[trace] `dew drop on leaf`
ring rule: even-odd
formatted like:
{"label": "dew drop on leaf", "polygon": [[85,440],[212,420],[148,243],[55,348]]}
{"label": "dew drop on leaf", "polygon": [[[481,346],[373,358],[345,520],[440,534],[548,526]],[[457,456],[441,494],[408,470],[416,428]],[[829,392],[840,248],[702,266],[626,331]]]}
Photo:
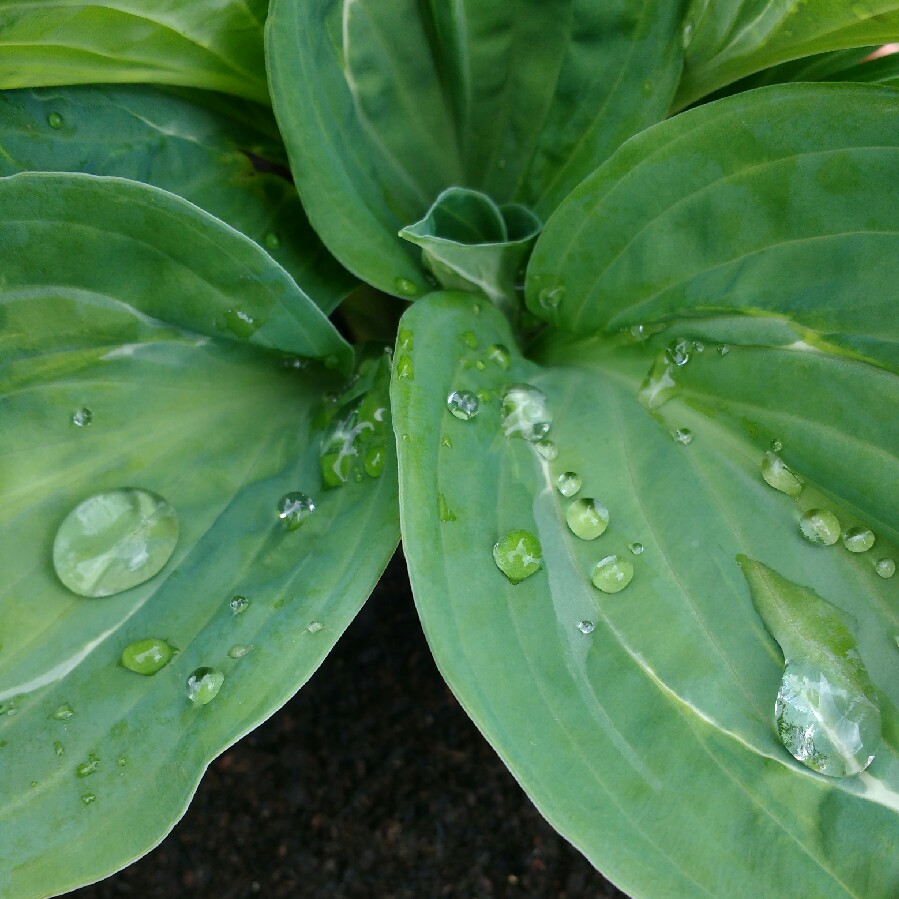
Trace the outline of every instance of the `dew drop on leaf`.
{"label": "dew drop on leaf", "polygon": [[266,248],[272,251],[277,250],[280,246],[281,242],[277,233],[273,232],[268,232],[265,236],[264,241]]}
{"label": "dew drop on leaf", "polygon": [[668,345],[665,352],[667,357],[670,362],[677,366],[682,366],[688,363],[692,355],[693,349],[691,342],[685,338],[679,338]]}
{"label": "dew drop on leaf", "polygon": [[319,632],[323,630],[324,626],[321,622],[317,621],[311,621],[307,626],[307,631],[310,633],[315,633]]}
{"label": "dew drop on leaf", "polygon": [[166,641],[158,638],[147,638],[130,644],[123,651],[121,657],[121,665],[129,670],[142,675],[150,676],[155,674],[169,663],[179,651]]}
{"label": "dew drop on leaf", "polygon": [[548,461],[552,461],[556,459],[559,453],[557,445],[551,440],[544,439],[534,443],[534,448],[541,457]]}
{"label": "dew drop on leaf", "polygon": [[477,396],[470,391],[464,390],[451,392],[447,399],[447,407],[450,413],[456,418],[465,421],[471,420],[478,414],[480,402]]}
{"label": "dew drop on leaf", "polygon": [[577,626],[581,633],[587,635],[591,634],[595,629],[595,625],[593,621],[587,620],[581,620]]}
{"label": "dew drop on leaf", "polygon": [[773,439],[770,443],[770,450],[775,453],[780,452],[783,448],[783,442],[779,439]]}
{"label": "dew drop on leaf", "polygon": [[410,356],[405,355],[397,357],[396,364],[397,377],[406,380],[414,380],[414,366]]}
{"label": "dew drop on leaf", "polygon": [[214,668],[206,667],[200,667],[193,671],[187,679],[186,689],[187,697],[197,705],[204,705],[212,701],[218,693],[224,681],[223,673]]}
{"label": "dew drop on leaf", "polygon": [[414,344],[414,340],[413,333],[410,329],[404,328],[399,328],[397,336],[397,344],[399,348],[408,351],[412,351]]}
{"label": "dew drop on leaf", "polygon": [[81,801],[85,806],[90,805],[96,801],[96,795],[92,793],[86,793],[81,795]]}
{"label": "dew drop on leaf", "polygon": [[725,344],[721,344],[717,346],[717,352],[719,356],[723,357],[727,355],[730,351],[729,346]]}
{"label": "dew drop on leaf", "polygon": [[761,465],[761,476],[768,485],[785,494],[794,498],[800,496],[805,482],[783,462],[781,458],[771,451],[764,455]]}
{"label": "dew drop on leaf", "polygon": [[571,497],[577,494],[581,488],[582,484],[580,476],[575,472],[571,471],[567,471],[558,476],[556,484],[560,494],[565,497]]}
{"label": "dew drop on leaf", "polygon": [[246,339],[252,336],[260,326],[261,322],[256,318],[244,310],[237,308],[233,308],[226,311],[224,315],[224,319],[225,325],[235,336]]}
{"label": "dew drop on leaf", "polygon": [[379,445],[373,445],[366,450],[363,461],[363,465],[365,472],[369,477],[376,478],[380,477],[384,469],[386,458],[386,447]]}
{"label": "dew drop on leaf", "polygon": [[452,448],[453,444],[451,439],[449,435],[444,435],[441,440],[441,445],[446,448]]}
{"label": "dew drop on leaf", "polygon": [[500,344],[493,344],[488,349],[486,355],[487,359],[504,370],[508,370],[510,363],[510,354],[508,349],[504,346]]}
{"label": "dew drop on leaf", "polygon": [[595,564],[591,577],[592,583],[600,590],[605,593],[617,593],[624,589],[632,580],[634,573],[634,566],[628,559],[615,555],[609,555]]}
{"label": "dew drop on leaf", "polygon": [[418,294],[418,288],[414,281],[404,277],[399,276],[394,279],[394,285],[397,292],[400,296],[407,297],[411,297]]}
{"label": "dew drop on leaf", "polygon": [[527,441],[536,443],[544,439],[550,431],[552,419],[545,394],[537,388],[527,384],[515,384],[506,388],[503,395],[501,415],[503,432],[507,438],[520,437]]}
{"label": "dew drop on leaf", "polygon": [[689,445],[693,439],[693,435],[691,430],[687,428],[677,428],[671,432],[672,439],[677,443],[684,446]]}
{"label": "dew drop on leaf", "polygon": [[55,711],[51,713],[51,717],[57,720],[65,720],[74,716],[74,712],[70,704],[66,703],[57,708]]}
{"label": "dew drop on leaf", "polygon": [[100,760],[95,753],[89,753],[87,761],[76,766],[75,771],[77,777],[82,778],[86,777],[96,772],[100,765]]}
{"label": "dew drop on leaf", "polygon": [[53,747],[56,757],[62,757],[65,753],[64,746],[59,740],[53,742]]}
{"label": "dew drop on leaf", "polygon": [[254,647],[252,645],[236,644],[229,649],[228,656],[233,659],[238,659],[243,657],[252,651]]}
{"label": "dew drop on leaf", "polygon": [[520,529],[507,532],[493,547],[493,558],[498,568],[513,584],[517,584],[533,574],[542,567],[542,547],[537,537],[529,531]]}
{"label": "dew drop on leaf", "polygon": [[803,513],[799,522],[801,532],[808,541],[816,545],[833,545],[839,539],[841,530],[839,521],[833,512],[823,509],[811,509]]}
{"label": "dew drop on leaf", "polygon": [[142,489],[127,488],[94,495],[83,501],[68,514],[58,529],[53,546],[53,563],[60,581],[69,589],[80,596],[97,597],[113,595],[143,583],[158,573],[169,560],[177,544],[179,529],[177,515],[171,505],[159,495]]}
{"label": "dew drop on leaf", "polygon": [[845,548],[851,552],[856,553],[862,553],[868,551],[874,544],[876,539],[874,534],[869,528],[862,526],[857,526],[847,529],[842,535],[842,541]]}
{"label": "dew drop on leaf", "polygon": [[609,514],[607,508],[600,502],[592,498],[581,498],[571,503],[566,510],[566,520],[569,528],[575,535],[584,540],[594,540],[607,530],[609,522]]}
{"label": "dew drop on leaf", "polygon": [[668,360],[666,354],[660,354],[655,360],[653,366],[642,383],[638,393],[638,400],[643,407],[652,412],[662,406],[678,392],[678,385],[673,375],[674,367]]}
{"label": "dew drop on leaf", "polygon": [[51,128],[57,130],[63,127],[64,123],[63,116],[57,112],[52,112],[47,116],[47,121]]}
{"label": "dew drop on leaf", "polygon": [[456,520],[456,516],[449,507],[445,495],[442,493],[438,493],[438,519],[442,522],[451,522]]}
{"label": "dew drop on leaf", "polygon": [[889,558],[881,558],[875,565],[875,570],[878,575],[884,579],[888,579],[892,577],[896,570],[896,565],[895,561]]}
{"label": "dew drop on leaf", "polygon": [[470,330],[462,333],[461,337],[466,346],[471,349],[476,349],[478,346],[478,341],[476,335]]}
{"label": "dew drop on leaf", "polygon": [[234,615],[239,615],[244,613],[250,606],[250,601],[246,596],[238,594],[233,596],[229,603],[229,607]]}
{"label": "dew drop on leaf", "polygon": [[638,542],[633,543],[629,544],[629,549],[631,553],[635,555],[641,555],[644,551],[644,545]]}
{"label": "dew drop on leaf", "polygon": [[315,512],[315,505],[312,499],[302,492],[291,492],[282,496],[277,505],[278,518],[283,521],[287,531],[295,531]]}
{"label": "dew drop on leaf", "polygon": [[72,414],[71,420],[74,425],[80,428],[89,426],[93,420],[93,411],[87,407],[81,407]]}
{"label": "dew drop on leaf", "polygon": [[563,285],[559,285],[549,288],[545,288],[540,291],[538,295],[538,302],[544,309],[551,310],[557,309],[560,305],[564,297],[566,290]]}

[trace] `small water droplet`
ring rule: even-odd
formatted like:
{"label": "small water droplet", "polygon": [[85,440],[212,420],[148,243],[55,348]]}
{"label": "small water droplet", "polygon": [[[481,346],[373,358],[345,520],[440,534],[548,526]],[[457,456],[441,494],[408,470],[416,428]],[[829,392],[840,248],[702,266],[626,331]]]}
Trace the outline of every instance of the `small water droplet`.
{"label": "small water droplet", "polygon": [[471,420],[478,414],[480,402],[476,394],[466,390],[454,391],[450,393],[447,399],[447,407],[450,413],[458,419],[465,421]]}
{"label": "small water droplet", "polygon": [[672,439],[677,443],[685,446],[690,444],[694,438],[691,430],[687,428],[677,428],[671,432]]}
{"label": "small water droplet", "polygon": [[129,488],[94,495],[83,501],[68,514],[58,529],[53,546],[53,562],[60,581],[76,594],[89,597],[99,597],[113,595],[143,583],[158,573],[169,560],[177,544],[179,529],[177,516],[173,508],[159,495],[145,490]]}
{"label": "small water droplet", "polygon": [[874,544],[876,539],[874,534],[869,528],[861,526],[857,526],[847,529],[842,535],[842,541],[845,548],[851,552],[856,553],[862,553],[868,551]]}
{"label": "small water droplet", "polygon": [[506,388],[503,395],[501,415],[503,431],[506,437],[521,437],[527,441],[536,443],[544,439],[550,430],[552,421],[545,394],[537,388],[527,384],[515,384]]}
{"label": "small water droplet", "polygon": [[92,793],[86,793],[81,795],[81,799],[82,803],[86,806],[94,803],[96,799],[96,795]]}
{"label": "small water droplet", "polygon": [[833,512],[823,509],[811,509],[803,513],[799,523],[801,531],[808,541],[816,545],[833,545],[839,539],[841,530],[839,521]]}
{"label": "small water droplet", "polygon": [[604,593],[616,593],[624,589],[631,582],[634,572],[633,564],[625,558],[615,555],[609,555],[598,562],[594,567],[591,578],[594,585]]}
{"label": "small water droplet", "polygon": [[224,314],[224,319],[225,325],[235,336],[246,339],[252,336],[257,330],[261,324],[260,320],[240,308],[233,308],[228,310]]}
{"label": "small water droplet", "polygon": [[411,357],[403,355],[397,358],[395,365],[398,378],[409,380],[414,380],[414,366]]}
{"label": "small water droplet", "polygon": [[206,667],[200,667],[193,671],[187,680],[186,691],[188,699],[198,705],[205,705],[212,701],[218,693],[224,681],[223,673],[214,668]]}
{"label": "small water droplet", "polygon": [[652,412],[662,406],[678,392],[678,386],[674,376],[675,367],[668,361],[666,354],[659,354],[655,360],[651,369],[642,383],[638,393],[638,400],[643,407]]}
{"label": "small water droplet", "polygon": [[53,746],[54,752],[56,757],[62,757],[65,753],[64,747],[62,743],[58,740],[53,742]]}
{"label": "small water droplet", "polygon": [[96,772],[100,765],[100,760],[95,753],[89,753],[87,761],[76,766],[75,771],[76,776],[80,778],[86,777]]}
{"label": "small water droplet", "polygon": [[570,497],[576,495],[582,487],[582,480],[576,472],[568,471],[558,476],[556,483],[559,493],[565,497]]}
{"label": "small water droplet", "polygon": [[587,635],[591,634],[595,629],[595,625],[593,621],[587,620],[581,620],[577,626],[581,633]]}
{"label": "small water droplet", "polygon": [[441,522],[449,522],[456,521],[456,516],[449,507],[445,495],[442,493],[438,493],[438,517]]}
{"label": "small water droplet", "polygon": [[535,449],[541,457],[548,461],[552,461],[556,459],[559,453],[557,445],[552,441],[548,439],[543,439],[533,444]]}
{"label": "small water droplet", "polygon": [[382,445],[372,445],[366,451],[363,460],[363,465],[365,472],[369,477],[376,478],[380,477],[383,472],[386,462],[386,448]]}
{"label": "small water droplet", "polygon": [[444,435],[441,440],[441,445],[446,448],[452,448],[453,444],[451,439],[448,435]]}
{"label": "small water droplet", "polygon": [[479,371],[484,371],[486,368],[486,363],[479,359],[474,362],[475,369]]}
{"label": "small water droplet", "polygon": [[276,232],[268,232],[265,236],[264,241],[266,248],[272,251],[279,249],[281,243],[280,238]]}
{"label": "small water droplet", "polygon": [[412,351],[414,344],[414,336],[412,330],[405,328],[399,328],[397,336],[397,344],[399,348],[408,351]]}
{"label": "small water droplet", "polygon": [[693,33],[693,24],[688,22],[684,26],[682,34],[682,45],[685,50],[688,47],[692,41]]}
{"label": "small water droplet", "polygon": [[638,542],[633,543],[629,544],[629,549],[631,553],[635,555],[641,555],[644,551],[644,546]]}
{"label": "small water droplet", "polygon": [[238,594],[233,596],[229,603],[229,607],[234,615],[239,615],[244,613],[250,606],[250,601],[246,596]]}
{"label": "small water droplet", "polygon": [[491,362],[495,364],[505,371],[510,367],[510,355],[509,351],[504,345],[498,344],[493,344],[487,349],[486,358]]}
{"label": "small water droplet", "polygon": [[147,676],[154,675],[171,661],[179,651],[166,641],[158,638],[148,638],[130,644],[123,651],[121,657],[121,665],[127,669],[136,673]]}
{"label": "small water droplet", "polygon": [[767,452],[764,456],[761,465],[761,476],[768,485],[781,492],[794,498],[800,496],[805,482],[784,463],[780,457],[771,452]]}
{"label": "small water droplet", "polygon": [[669,361],[678,366],[682,366],[688,363],[692,355],[693,348],[691,342],[685,338],[678,338],[667,346],[665,353]]}
{"label": "small water droplet", "polygon": [[403,297],[411,297],[417,295],[419,291],[418,287],[414,281],[404,277],[399,276],[395,278],[394,283],[395,288],[398,294]]}
{"label": "small water droplet", "polygon": [[554,310],[558,308],[564,298],[566,290],[561,284],[550,288],[545,288],[540,291],[538,295],[538,303],[545,309],[550,310]]}
{"label": "small water droplet", "polygon": [[293,355],[286,355],[281,359],[280,364],[281,368],[288,371],[299,371],[303,370],[307,367],[308,361],[301,356]]}
{"label": "small water droplet", "polygon": [[70,704],[66,703],[57,708],[54,712],[51,713],[51,717],[57,720],[65,720],[73,717],[74,712]]}
{"label": "small water droplet", "polygon": [[48,123],[50,127],[57,130],[63,127],[64,121],[62,115],[57,112],[51,112],[47,118]]}
{"label": "small water droplet", "polygon": [[493,546],[493,558],[498,568],[513,584],[517,584],[533,574],[542,567],[542,547],[537,537],[529,531],[519,529],[508,532]]}
{"label": "small water droplet", "polygon": [[462,339],[468,348],[475,349],[478,347],[478,341],[476,335],[471,331],[466,331],[461,334]]}
{"label": "small water droplet", "polygon": [[127,764],[127,759],[125,756],[121,756],[117,759],[117,763],[119,767],[124,768]]}
{"label": "small water droplet", "polygon": [[582,498],[571,502],[566,511],[566,520],[569,528],[575,535],[584,540],[594,540],[607,530],[609,522],[609,513],[604,504],[592,498]]}
{"label": "small water droplet", "polygon": [[322,623],[318,621],[311,621],[307,626],[307,631],[310,633],[316,633],[321,631],[325,627]]}
{"label": "small water droplet", "polygon": [[723,357],[727,355],[730,351],[729,345],[724,344],[719,344],[717,347],[717,352],[719,356]]}
{"label": "small water droplet", "polygon": [[401,438],[402,442],[407,443],[412,443],[412,436],[408,433],[402,433]]}
{"label": "small water droplet", "polygon": [[277,505],[278,518],[283,521],[288,531],[295,531],[315,512],[315,505],[312,499],[302,492],[291,492],[282,496]]}
{"label": "small water droplet", "polygon": [[693,351],[698,354],[704,353],[705,348],[704,344],[699,341],[693,341]]}
{"label": "small water droplet", "polygon": [[229,649],[228,656],[233,659],[239,659],[251,652],[254,648],[252,645],[236,644]]}
{"label": "small water droplet", "polygon": [[74,412],[71,417],[71,420],[74,425],[81,428],[89,426],[93,420],[93,411],[87,407],[81,407]]}
{"label": "small water droplet", "polygon": [[885,579],[891,578],[894,574],[896,570],[896,564],[894,560],[889,558],[881,558],[875,565],[875,572],[881,577]]}
{"label": "small water droplet", "polygon": [[774,453],[780,452],[783,448],[783,443],[780,439],[774,438],[770,443],[770,450]]}

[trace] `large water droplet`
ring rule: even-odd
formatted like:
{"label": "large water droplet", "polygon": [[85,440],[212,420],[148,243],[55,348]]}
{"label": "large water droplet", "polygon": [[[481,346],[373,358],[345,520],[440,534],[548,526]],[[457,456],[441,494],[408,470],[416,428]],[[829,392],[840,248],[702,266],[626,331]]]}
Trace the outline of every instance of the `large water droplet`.
{"label": "large water droplet", "polygon": [[47,118],[48,123],[50,127],[56,130],[62,128],[64,124],[64,120],[61,114],[57,112],[51,112]]}
{"label": "large water droplet", "polygon": [[470,391],[464,390],[451,392],[447,399],[447,407],[450,413],[458,419],[465,421],[470,420],[476,416],[479,410],[480,402],[477,396]]}
{"label": "large water droplet", "polygon": [[295,531],[312,515],[315,509],[315,505],[312,499],[302,492],[291,492],[282,496],[277,506],[278,517],[283,521],[288,531]]}
{"label": "large water droplet", "polygon": [[74,716],[74,712],[70,704],[66,703],[58,707],[55,711],[51,713],[51,717],[57,720],[66,720]]}
{"label": "large water droplet", "polygon": [[550,430],[552,421],[545,394],[537,388],[527,384],[515,384],[506,388],[503,395],[501,415],[503,431],[506,437],[519,437],[535,443],[544,439]]}
{"label": "large water droplet", "polygon": [[682,366],[689,362],[693,351],[693,345],[687,338],[679,338],[671,342],[667,347],[665,352],[666,356],[670,362],[678,366]]}
{"label": "large water droplet", "polygon": [[407,297],[411,297],[418,294],[418,287],[413,280],[399,276],[394,279],[394,285],[397,292],[400,296]]}
{"label": "large water droplet", "polygon": [[873,759],[873,752],[881,740],[881,716],[878,708],[847,680],[840,679],[835,671],[828,677],[814,665],[788,660],[774,707],[777,732],[784,745],[796,759],[815,771],[829,776],[840,777],[855,774],[865,769]]}
{"label": "large water droplet", "polygon": [[558,285],[550,288],[545,288],[540,291],[538,295],[538,302],[544,309],[551,310],[557,309],[564,298],[566,290],[563,285]]}
{"label": "large water droplet", "polygon": [[542,567],[542,548],[537,536],[526,530],[513,530],[504,535],[493,547],[493,557],[498,568],[513,584],[518,583],[536,572]]}
{"label": "large water droplet", "polygon": [[674,367],[663,354],[659,354],[655,360],[652,368],[642,383],[638,393],[638,401],[648,410],[652,412],[663,405],[676,394],[679,388],[674,378]]}
{"label": "large water droplet", "polygon": [[508,349],[504,346],[500,344],[494,344],[489,347],[486,354],[486,358],[491,362],[495,364],[505,371],[510,367],[510,354]]}
{"label": "large water droplet", "polygon": [[595,625],[593,621],[587,620],[582,620],[577,625],[580,632],[586,635],[592,634],[595,629]]}
{"label": "large water droplet", "polygon": [[363,460],[363,467],[367,475],[373,478],[377,478],[382,475],[386,461],[386,448],[382,445],[372,445],[366,451]]}
{"label": "large water droplet", "polygon": [[628,559],[615,555],[609,555],[595,564],[591,577],[592,583],[604,593],[616,593],[624,589],[632,580],[634,573],[634,566]]}
{"label": "large water droplet", "polygon": [[576,495],[581,488],[582,484],[581,478],[576,472],[568,471],[560,475],[557,479],[557,487],[559,492],[562,496],[569,497]]}
{"label": "large water droplet", "polygon": [[722,357],[726,356],[730,351],[730,347],[725,344],[719,344],[717,347],[717,353]]}
{"label": "large water droplet", "polygon": [[783,442],[779,439],[774,438],[770,443],[770,450],[775,453],[780,452],[783,448]]}
{"label": "large water droplet", "polygon": [[691,430],[687,428],[676,428],[671,433],[672,439],[677,443],[685,446],[690,444],[694,438]]}
{"label": "large water droplet", "polygon": [[851,552],[856,553],[862,553],[868,551],[874,544],[876,539],[874,534],[869,528],[861,526],[856,526],[845,531],[842,536],[842,541],[845,548]]}
{"label": "large water droplet", "polygon": [[75,771],[77,777],[82,778],[86,777],[96,772],[100,765],[100,760],[95,753],[89,753],[87,761],[76,766]]}
{"label": "large water droplet", "polygon": [[841,530],[839,521],[833,512],[823,509],[810,509],[801,515],[799,525],[802,533],[808,541],[816,545],[833,545],[839,539]]}
{"label": "large water droplet", "polygon": [[607,529],[609,522],[609,514],[607,508],[600,502],[592,498],[581,498],[571,503],[566,510],[566,520],[571,531],[580,538],[586,540],[592,540],[598,537]]}
{"label": "large water droplet", "polygon": [[200,667],[193,671],[187,680],[186,689],[188,698],[193,702],[199,705],[204,705],[212,701],[218,693],[224,681],[224,676],[222,672],[216,669],[208,667]]}
{"label": "large water droplet", "polygon": [[456,521],[456,516],[452,511],[449,506],[445,496],[443,493],[438,493],[438,517],[441,522],[449,522]]}
{"label": "large water droplet", "polygon": [[895,573],[896,569],[896,565],[895,561],[889,558],[881,558],[875,565],[875,572],[881,577],[885,579],[891,578]]}
{"label": "large water droplet", "polygon": [[161,496],[144,490],[129,488],[98,494],[83,501],[68,514],[57,531],[53,548],[53,560],[58,577],[66,587],[81,596],[97,597],[113,595],[143,583],[159,572],[169,560],[177,544],[179,528],[176,512]]}
{"label": "large water droplet", "polygon": [[82,407],[73,412],[71,419],[73,424],[78,427],[87,427],[93,422],[93,411],[87,407]]}
{"label": "large water droplet", "polygon": [[123,651],[121,657],[122,666],[138,674],[149,676],[155,674],[169,663],[173,657],[177,654],[178,650],[166,641],[158,638],[148,638],[130,644]]}
{"label": "large water droplet", "polygon": [[224,315],[224,321],[227,329],[237,336],[246,339],[252,336],[261,325],[260,320],[244,310],[237,308],[233,308],[226,311]]}
{"label": "large water droplet", "polygon": [[533,444],[534,448],[541,457],[548,461],[553,461],[558,457],[559,451],[557,446],[552,440],[544,439]]}
{"label": "large water droplet", "polygon": [[234,615],[239,615],[244,613],[250,606],[250,601],[246,596],[237,594],[233,596],[229,603],[229,607]]}
{"label": "large water droplet", "polygon": [[767,452],[763,458],[761,465],[761,473],[763,480],[773,488],[794,498],[800,496],[805,482],[794,472],[773,452]]}

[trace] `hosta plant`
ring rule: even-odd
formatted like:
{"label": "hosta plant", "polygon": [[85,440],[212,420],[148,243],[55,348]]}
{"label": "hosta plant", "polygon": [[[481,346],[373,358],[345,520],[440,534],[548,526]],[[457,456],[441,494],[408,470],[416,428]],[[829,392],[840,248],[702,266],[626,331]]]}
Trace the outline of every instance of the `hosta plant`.
{"label": "hosta plant", "polygon": [[633,896],[895,896],[899,890],[899,466],[899,202],[899,56],[867,57],[899,34],[897,0],[602,0],[431,1],[306,0],[98,2],[0,3],[0,895],[51,896],[111,873],[154,846],[181,816],[208,762],[281,706],[309,677],[359,610],[401,538],[422,624],[445,681],[543,814],[605,874]]}

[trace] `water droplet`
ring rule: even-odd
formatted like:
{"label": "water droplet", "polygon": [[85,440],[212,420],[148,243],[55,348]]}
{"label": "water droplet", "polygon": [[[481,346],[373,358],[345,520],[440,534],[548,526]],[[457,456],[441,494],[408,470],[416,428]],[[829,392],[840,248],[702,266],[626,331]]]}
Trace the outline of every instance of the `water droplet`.
{"label": "water droplet", "polygon": [[64,121],[62,115],[57,112],[51,112],[47,118],[48,123],[50,127],[57,130],[63,127]]}
{"label": "water droplet", "polygon": [[773,488],[794,498],[800,496],[805,482],[783,462],[780,457],[769,451],[763,458],[761,465],[761,475],[764,481]]}
{"label": "water droplet", "polygon": [[700,354],[704,352],[705,348],[704,344],[699,341],[693,341],[693,352]]}
{"label": "water droplet", "polygon": [[92,793],[86,793],[81,795],[81,799],[82,803],[86,806],[92,804],[96,799],[96,795]]}
{"label": "water droplet", "polygon": [[783,448],[783,442],[779,439],[774,438],[770,443],[770,450],[774,453],[780,452]]}
{"label": "water droplet", "polygon": [[234,615],[239,615],[245,612],[250,607],[250,601],[246,596],[237,594],[233,596],[229,603],[229,607]]}
{"label": "water droplet", "polygon": [[663,405],[676,394],[679,388],[674,378],[674,368],[664,354],[659,354],[655,360],[653,366],[641,385],[638,395],[638,400],[648,411],[652,412]]}
{"label": "water droplet", "polygon": [[644,551],[644,546],[638,542],[633,543],[629,544],[629,549],[631,553],[635,555],[641,555]]}
{"label": "water droplet", "polygon": [[542,547],[537,537],[529,531],[520,529],[508,532],[493,546],[493,558],[498,568],[513,584],[517,584],[536,572],[542,567]]}
{"label": "water droplet", "polygon": [[557,445],[552,441],[548,439],[543,439],[533,444],[535,449],[541,457],[548,461],[552,461],[556,459],[559,453]]}
{"label": "water droplet", "polygon": [[72,414],[71,420],[74,425],[78,427],[87,427],[93,422],[93,411],[87,407],[81,407]]}
{"label": "water droplet", "polygon": [[53,746],[54,752],[56,757],[62,757],[65,753],[64,747],[62,743],[58,740],[53,742]]}
{"label": "water droplet", "polygon": [[188,698],[197,705],[205,705],[212,701],[218,693],[224,681],[223,673],[214,668],[206,667],[199,667],[187,678],[186,690]]}
{"label": "water droplet", "polygon": [[530,442],[537,442],[543,440],[550,430],[552,421],[545,394],[537,388],[527,384],[515,384],[506,388],[503,395],[501,416],[503,431],[506,437],[520,437]]}
{"label": "water droplet", "polygon": [[239,659],[251,652],[254,648],[252,645],[236,644],[229,649],[228,656],[233,659]]}
{"label": "water droplet", "polygon": [[405,355],[397,357],[396,364],[396,370],[398,378],[409,380],[414,380],[414,366],[411,357]]}
{"label": "water droplet", "polygon": [[302,357],[294,355],[288,355],[283,357],[280,363],[282,369],[290,371],[301,371],[307,367],[307,361]]}
{"label": "water droplet", "polygon": [[88,757],[88,761],[76,766],[75,771],[77,777],[82,778],[86,777],[96,772],[100,765],[100,761],[95,753],[89,753]]}
{"label": "water droplet", "polygon": [[124,768],[127,764],[127,758],[124,756],[120,756],[117,760],[117,762],[118,766]]}
{"label": "water droplet", "polygon": [[127,488],[94,495],[83,501],[68,514],[57,531],[53,547],[53,562],[60,581],[77,595],[92,597],[109,596],[142,584],[158,573],[170,559],[178,540],[179,527],[176,512],[160,495],[140,489]]}
{"label": "water droplet", "polygon": [[453,444],[451,439],[448,435],[444,435],[441,440],[441,445],[446,448],[452,448]]}
{"label": "water droplet", "polygon": [[594,540],[607,530],[609,520],[609,514],[607,508],[600,502],[592,498],[581,498],[571,503],[566,510],[566,520],[571,531],[580,538],[586,540]]}
{"label": "water droplet", "polygon": [[123,650],[121,657],[121,663],[123,667],[141,675],[150,676],[155,674],[169,663],[178,651],[166,641],[158,638],[149,638],[132,643]]}
{"label": "water droplet", "polygon": [[456,521],[456,517],[449,507],[445,495],[442,493],[438,493],[438,517],[441,522],[449,522]]}
{"label": "water droplet", "polygon": [[302,492],[291,492],[282,496],[277,505],[278,518],[283,521],[288,531],[295,531],[311,516],[315,509],[315,505],[312,499]]}
{"label": "water droplet", "polygon": [[592,633],[595,629],[595,623],[589,620],[583,620],[578,623],[577,627],[583,634],[588,635]]}
{"label": "water droplet", "polygon": [[538,295],[538,302],[544,309],[551,310],[557,309],[563,300],[566,290],[563,285],[558,285],[551,288],[545,288],[540,291]]}
{"label": "water droplet", "polygon": [[407,443],[412,443],[412,435],[408,433],[402,433],[401,438],[402,442]]}
{"label": "water droplet", "polygon": [[451,414],[458,419],[465,421],[472,419],[478,414],[480,402],[477,396],[470,391],[463,390],[461,391],[454,391],[450,393],[447,399],[447,407]]}
{"label": "water droplet", "polygon": [[625,558],[615,555],[610,555],[599,561],[594,567],[591,578],[594,585],[604,593],[616,593],[624,589],[631,582],[634,572],[633,564]]}
{"label": "water droplet", "polygon": [[474,362],[476,370],[480,371],[484,371],[486,368],[486,363],[479,359]]}
{"label": "water droplet", "polygon": [[775,703],[775,717],[777,733],[785,746],[796,759],[815,771],[829,776],[842,777],[858,773],[866,768],[873,759],[872,749],[879,744],[881,736],[881,718],[879,710],[868,698],[848,681],[838,677],[837,669],[829,677],[817,667],[807,663],[787,661]]}
{"label": "water droplet", "polygon": [[688,47],[692,40],[693,32],[693,24],[688,22],[684,26],[682,34],[682,43],[684,50]]}
{"label": "water droplet", "polygon": [[875,565],[875,572],[881,577],[885,579],[891,578],[894,574],[896,570],[896,565],[895,561],[889,558],[881,558]]}
{"label": "water droplet", "polygon": [[280,247],[281,242],[277,233],[273,232],[268,232],[265,236],[264,241],[265,245],[269,250],[274,251]]}
{"label": "water droplet", "polygon": [[316,633],[321,631],[324,627],[323,623],[316,621],[311,621],[307,626],[307,631],[310,633]]}
{"label": "water droplet", "polygon": [[57,708],[51,715],[51,717],[57,720],[65,720],[74,716],[74,712],[71,706],[67,702]]}
{"label": "water droplet", "polygon": [[717,346],[717,352],[719,356],[723,357],[727,355],[730,351],[729,346],[725,344],[721,344]]}
{"label": "water droplet", "polygon": [[400,296],[407,297],[411,297],[417,295],[419,291],[417,286],[414,281],[404,277],[399,276],[394,279],[394,285],[397,292]]}
{"label": "water droplet", "polygon": [[386,448],[382,445],[373,445],[368,448],[363,459],[363,466],[366,473],[369,477],[376,478],[380,477],[383,472],[386,461]]}
{"label": "water droplet", "polygon": [[582,487],[582,480],[576,472],[568,471],[558,476],[556,484],[559,492],[563,497],[570,497],[576,495]]}
{"label": "water droplet", "polygon": [[845,531],[842,536],[842,541],[845,548],[851,552],[856,553],[862,553],[868,551],[874,544],[876,539],[874,534],[869,528],[861,526],[856,526]]}
{"label": "water droplet", "polygon": [[498,344],[493,344],[487,349],[486,357],[489,361],[495,364],[505,371],[510,367],[510,355],[509,351],[504,345]]}
{"label": "water droplet", "polygon": [[476,349],[478,346],[478,341],[476,335],[471,331],[464,331],[461,336],[467,347],[471,349]]}
{"label": "water droplet", "polygon": [[694,438],[691,430],[687,428],[677,428],[670,433],[674,441],[679,444],[685,446],[690,444]]}
{"label": "water droplet", "polygon": [[678,366],[682,366],[688,363],[692,354],[692,345],[690,341],[685,338],[678,338],[667,346],[665,353],[669,361]]}
{"label": "water droplet", "polygon": [[821,509],[811,509],[803,513],[799,523],[801,531],[808,541],[816,545],[833,545],[839,539],[841,529],[839,521],[832,511]]}
{"label": "water droplet", "polygon": [[408,351],[412,351],[414,344],[414,338],[413,333],[410,329],[404,328],[399,328],[397,336],[397,344],[399,348]]}
{"label": "water droplet", "polygon": [[260,326],[261,322],[249,313],[239,308],[233,308],[226,311],[224,315],[225,326],[236,336],[246,339],[252,336]]}

